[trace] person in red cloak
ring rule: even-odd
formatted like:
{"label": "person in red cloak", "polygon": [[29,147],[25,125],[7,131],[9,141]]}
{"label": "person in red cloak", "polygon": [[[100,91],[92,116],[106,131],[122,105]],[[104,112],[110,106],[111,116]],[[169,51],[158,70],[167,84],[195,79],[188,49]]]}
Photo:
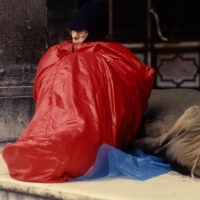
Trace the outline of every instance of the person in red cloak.
{"label": "person in red cloak", "polygon": [[104,4],[99,0],[95,0],[94,2],[83,5],[78,11],[67,27],[72,36],[72,40],[63,42],[48,49],[40,61],[37,70],[34,85],[34,98],[36,102],[35,113],[30,123],[20,136],[15,143],[5,145],[2,152],[3,157],[7,165],[11,177],[15,179],[23,181],[42,182],[62,182],[71,180],[84,174],[93,166],[99,148],[103,143],[119,149],[125,149],[135,136],[140,126],[142,114],[148,106],[148,100],[153,86],[154,78],[154,70],[152,67],[142,64],[139,60],[130,50],[118,43],[107,40],[109,18]]}

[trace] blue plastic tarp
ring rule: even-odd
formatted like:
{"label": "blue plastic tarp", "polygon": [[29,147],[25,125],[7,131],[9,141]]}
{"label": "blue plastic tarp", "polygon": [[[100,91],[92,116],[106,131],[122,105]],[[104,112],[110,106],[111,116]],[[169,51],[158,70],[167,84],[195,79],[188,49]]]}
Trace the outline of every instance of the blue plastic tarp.
{"label": "blue plastic tarp", "polygon": [[96,160],[94,164],[86,174],[75,179],[73,181],[82,180],[88,180],[100,178],[105,177],[113,177],[121,175],[126,175],[136,180],[141,180],[143,181],[163,174],[168,172],[172,170],[170,164],[164,163],[164,159],[143,153],[140,149],[133,149],[132,152],[124,152],[120,150],[105,144],[103,144],[99,149]]}

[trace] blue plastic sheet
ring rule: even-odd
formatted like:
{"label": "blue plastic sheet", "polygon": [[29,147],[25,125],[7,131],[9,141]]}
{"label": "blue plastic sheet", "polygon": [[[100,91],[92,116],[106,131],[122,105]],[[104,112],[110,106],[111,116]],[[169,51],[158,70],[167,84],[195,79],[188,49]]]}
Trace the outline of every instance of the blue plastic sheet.
{"label": "blue plastic sheet", "polygon": [[128,153],[124,152],[120,150],[105,144],[103,144],[99,149],[96,160],[94,164],[86,174],[75,179],[73,181],[80,180],[88,180],[100,178],[105,177],[113,177],[121,175],[126,175],[136,180],[141,180],[143,181],[152,178],[168,172],[172,170],[170,164],[166,164],[162,158],[157,157],[145,154],[141,150],[137,149],[132,150],[132,152]]}

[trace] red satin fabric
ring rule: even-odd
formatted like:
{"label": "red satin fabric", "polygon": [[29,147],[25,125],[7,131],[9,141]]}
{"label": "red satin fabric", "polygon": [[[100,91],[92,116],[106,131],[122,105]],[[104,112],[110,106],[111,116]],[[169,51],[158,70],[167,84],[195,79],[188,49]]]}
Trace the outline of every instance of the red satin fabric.
{"label": "red satin fabric", "polygon": [[104,143],[121,149],[125,148],[134,137],[140,125],[142,113],[147,107],[147,102],[153,85],[154,77],[154,69],[141,63],[128,49],[117,43],[105,42],[98,42],[78,44],[74,46],[74,53],[70,40],[49,49],[40,61],[37,71],[34,86],[34,97],[36,101],[36,108],[35,113],[29,125],[14,144],[7,144],[4,148],[2,153],[8,167],[9,172],[12,178],[23,181],[44,182],[61,182],[69,180],[84,174],[94,163],[98,149]]}

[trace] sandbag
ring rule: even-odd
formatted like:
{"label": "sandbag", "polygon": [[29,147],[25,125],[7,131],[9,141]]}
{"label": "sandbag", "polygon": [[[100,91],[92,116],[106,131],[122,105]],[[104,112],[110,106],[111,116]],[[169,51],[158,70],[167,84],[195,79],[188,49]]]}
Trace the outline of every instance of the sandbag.
{"label": "sandbag", "polygon": [[104,143],[123,150],[135,136],[140,126],[142,114],[148,105],[148,99],[153,85],[154,77],[154,69],[149,66],[144,65],[134,56],[130,50],[117,43],[105,42],[100,42],[86,43],[73,45],[70,40],[49,49],[41,60],[38,67],[34,84],[34,97],[36,101],[36,108],[35,113],[30,123],[15,143],[6,145],[3,149],[2,153],[11,177],[17,180],[39,182],[61,182],[71,180],[86,173],[94,163],[99,147]]}

